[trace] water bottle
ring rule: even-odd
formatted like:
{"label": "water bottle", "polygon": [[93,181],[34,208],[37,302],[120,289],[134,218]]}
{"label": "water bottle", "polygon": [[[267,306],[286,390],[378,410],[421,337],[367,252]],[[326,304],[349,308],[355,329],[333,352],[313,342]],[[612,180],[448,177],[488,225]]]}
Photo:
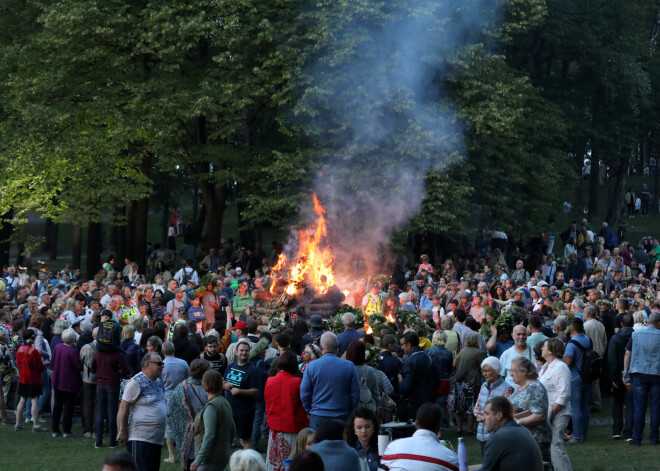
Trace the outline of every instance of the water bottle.
{"label": "water bottle", "polygon": [[469,469],[467,451],[464,441],[463,437],[459,437],[458,440],[458,453],[457,451],[459,466],[459,471],[468,471]]}

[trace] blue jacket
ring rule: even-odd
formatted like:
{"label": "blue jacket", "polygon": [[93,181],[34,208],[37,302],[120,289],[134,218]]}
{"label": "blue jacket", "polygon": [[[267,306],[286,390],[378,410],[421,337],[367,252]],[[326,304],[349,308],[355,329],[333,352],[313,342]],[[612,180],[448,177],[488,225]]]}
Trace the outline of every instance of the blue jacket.
{"label": "blue jacket", "polygon": [[436,390],[439,384],[439,380],[437,376],[437,372],[430,357],[423,352],[420,347],[415,347],[410,353],[402,368],[402,380],[399,384],[399,392],[410,401],[407,413],[408,418],[414,418],[418,407],[427,402],[435,401],[436,395]]}
{"label": "blue jacket", "polygon": [[[325,440],[321,442],[314,444],[310,449],[320,456],[324,465],[324,469],[329,470],[354,471],[360,471],[360,458],[356,450],[352,448],[343,440]],[[312,362],[308,367],[317,362]]]}
{"label": "blue jacket", "polygon": [[344,354],[351,343],[357,340],[359,340],[362,334],[353,328],[346,328],[342,333],[337,336],[338,346],[340,356]]}
{"label": "blue jacket", "polygon": [[310,414],[327,417],[340,417],[349,415],[359,404],[360,396],[360,386],[356,369],[353,363],[342,359],[331,353],[327,353],[317,360],[312,362],[307,366],[301,385],[301,400],[306,411]]}

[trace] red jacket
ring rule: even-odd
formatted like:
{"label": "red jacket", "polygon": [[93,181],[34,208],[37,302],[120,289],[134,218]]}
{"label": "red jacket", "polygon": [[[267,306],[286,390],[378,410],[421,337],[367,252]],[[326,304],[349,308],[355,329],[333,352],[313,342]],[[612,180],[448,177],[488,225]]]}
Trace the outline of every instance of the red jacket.
{"label": "red jacket", "polygon": [[270,429],[275,432],[296,433],[304,428],[309,426],[309,419],[303,407],[300,397],[300,387],[302,379],[294,376],[288,372],[280,371],[276,376],[268,378],[265,388],[264,393],[266,408],[267,423]]}
{"label": "red jacket", "polygon": [[18,349],[16,359],[19,372],[19,383],[28,385],[43,386],[41,377],[41,373],[45,368],[38,351],[30,345],[23,345]]}

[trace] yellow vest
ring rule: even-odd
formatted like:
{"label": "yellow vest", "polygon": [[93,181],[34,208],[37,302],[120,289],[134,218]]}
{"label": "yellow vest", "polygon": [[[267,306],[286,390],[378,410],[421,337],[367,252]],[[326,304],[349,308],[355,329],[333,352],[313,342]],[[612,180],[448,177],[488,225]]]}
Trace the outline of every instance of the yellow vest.
{"label": "yellow vest", "polygon": [[367,303],[364,314],[367,316],[371,315],[375,313],[382,314],[383,308],[383,298],[382,294],[379,294],[377,299],[374,299],[372,294],[370,291],[367,295]]}

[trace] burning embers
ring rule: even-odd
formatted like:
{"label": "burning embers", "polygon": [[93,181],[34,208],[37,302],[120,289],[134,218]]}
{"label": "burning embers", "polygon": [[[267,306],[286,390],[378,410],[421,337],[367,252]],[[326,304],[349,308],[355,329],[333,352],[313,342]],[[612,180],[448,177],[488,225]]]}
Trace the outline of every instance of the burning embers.
{"label": "burning embers", "polygon": [[317,217],[314,223],[307,228],[298,232],[298,248],[295,257],[288,258],[283,252],[279,257],[277,263],[272,269],[273,282],[270,290],[272,294],[279,294],[278,289],[285,285],[284,292],[289,296],[293,296],[307,287],[312,287],[316,294],[324,295],[335,283],[334,270],[334,257],[326,243],[327,232],[325,216],[326,210],[320,203],[317,196],[313,194],[314,211]]}

